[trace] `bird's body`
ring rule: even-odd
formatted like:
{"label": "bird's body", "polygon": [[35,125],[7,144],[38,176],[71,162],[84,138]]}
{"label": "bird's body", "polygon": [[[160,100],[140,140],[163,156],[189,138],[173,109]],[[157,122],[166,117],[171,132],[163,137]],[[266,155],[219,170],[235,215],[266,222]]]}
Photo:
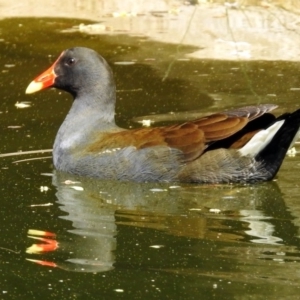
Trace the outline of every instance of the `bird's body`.
{"label": "bird's body", "polygon": [[53,159],[55,167],[59,170],[83,176],[115,180],[184,182],[217,183],[252,182],[270,180],[275,176],[288,150],[298,133],[300,121],[300,110],[277,118],[269,112],[277,107],[269,104],[240,108],[215,114],[182,124],[163,127],[145,128],[129,130],[118,127],[114,120],[116,95],[113,75],[105,60],[92,49],[77,47],[63,51],[52,67],[35,79],[28,87],[26,92],[31,93],[47,87],[55,87],[71,93],[74,98],[73,104],[56,137],[53,150]]}

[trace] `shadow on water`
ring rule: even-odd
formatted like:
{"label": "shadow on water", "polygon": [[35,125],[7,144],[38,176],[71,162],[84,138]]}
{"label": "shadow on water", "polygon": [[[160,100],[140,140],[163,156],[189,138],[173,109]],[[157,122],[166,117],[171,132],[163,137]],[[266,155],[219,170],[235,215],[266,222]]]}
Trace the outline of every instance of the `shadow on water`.
{"label": "shadow on water", "polygon": [[[279,299],[285,297],[299,297],[299,233],[300,215],[298,178],[299,166],[299,153],[294,157],[288,157],[278,175],[278,181],[248,186],[229,185],[207,186],[168,184],[144,184],[94,181],[54,172],[49,158],[31,161],[26,158],[39,158],[39,155],[24,156],[26,160],[16,163],[20,156],[0,158],[1,168],[0,252],[1,258],[0,293],[14,299],[20,298],[33,299],[52,297],[66,299],[100,299],[131,298],[210,299],[223,299],[261,297],[265,299]],[[282,105],[278,113],[299,107],[296,88],[299,83],[297,63],[283,62],[240,62],[200,60],[176,61],[166,81],[161,82],[169,65],[174,60],[175,46],[156,43],[145,39],[122,36],[98,36],[60,32],[73,26],[77,20],[31,19],[0,20],[2,26],[0,55],[1,113],[1,153],[51,148],[56,132],[71,104],[70,96],[55,90],[24,97],[24,91],[28,83],[52,62],[62,49],[76,45],[82,45],[96,49],[107,58],[114,71],[118,88],[117,123],[125,127],[140,126],[132,118],[156,113],[150,116],[158,124],[193,118],[204,113],[252,103],[271,102]],[[15,106],[16,102],[29,101],[29,107],[22,109]],[[192,47],[181,47],[182,58]],[[178,113],[193,109],[192,113]],[[130,65],[123,62],[135,62]]]}

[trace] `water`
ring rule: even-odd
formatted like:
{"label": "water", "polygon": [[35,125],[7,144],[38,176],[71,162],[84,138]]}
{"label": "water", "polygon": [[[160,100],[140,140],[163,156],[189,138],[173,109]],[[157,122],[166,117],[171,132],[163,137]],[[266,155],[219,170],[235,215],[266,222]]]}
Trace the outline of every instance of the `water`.
{"label": "water", "polygon": [[[297,299],[299,294],[299,229],[300,223],[299,182],[300,156],[287,157],[275,181],[256,185],[212,185],[144,184],[94,181],[54,172],[49,153],[4,157],[0,158],[1,167],[0,254],[0,299],[192,299]],[[51,148],[56,132],[71,104],[70,96],[62,92],[50,90],[28,96],[23,93],[30,81],[48,67],[63,49],[76,45],[94,48],[107,58],[113,69],[118,87],[117,123],[125,127],[137,127],[136,117],[147,115],[160,125],[235,106],[257,103],[275,103],[279,105],[278,113],[298,108],[299,66],[297,62],[254,62],[195,60],[182,60],[194,47],[181,47],[178,54],[175,45],[163,44],[135,37],[119,36],[96,36],[62,31],[78,24],[78,20],[30,19],[1,20],[0,76],[1,94],[1,153]],[[28,108],[16,108],[15,103],[28,101]],[[167,73],[167,80],[161,80]]]}

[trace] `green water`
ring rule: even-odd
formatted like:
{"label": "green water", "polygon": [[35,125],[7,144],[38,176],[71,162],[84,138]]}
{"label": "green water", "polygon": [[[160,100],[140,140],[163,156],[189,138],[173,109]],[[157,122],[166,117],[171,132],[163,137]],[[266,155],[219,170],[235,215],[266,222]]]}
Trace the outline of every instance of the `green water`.
{"label": "green water", "polygon": [[[93,181],[54,172],[50,158],[43,158],[50,153],[0,158],[1,178],[0,198],[1,203],[0,218],[0,299],[210,299],[297,299],[299,295],[299,268],[300,256],[299,229],[300,223],[299,182],[300,156],[287,157],[275,181],[251,186],[211,186],[156,184],[141,184]],[[100,52],[109,62],[115,74],[118,92],[116,119],[121,127],[138,127],[133,118],[153,113],[162,115],[153,117],[156,121],[167,120],[173,111],[172,119],[187,119],[189,114],[176,114],[185,111],[202,114],[235,106],[269,102],[279,104],[278,114],[299,107],[299,91],[292,89],[299,87],[299,64],[286,62],[248,62],[177,60],[192,51],[193,47],[181,47],[179,54],[175,45],[160,44],[145,39],[122,36],[89,36],[84,34],[60,32],[77,24],[77,20],[29,19],[9,19],[0,21],[0,83],[1,89],[0,98],[1,153],[33,150],[50,149],[57,131],[71,104],[70,96],[62,92],[50,90],[28,96],[23,93],[30,81],[48,67],[65,48],[76,46],[90,47]],[[50,245],[47,251],[41,252],[31,247],[35,244]],[[16,108],[15,103],[29,100],[29,108]],[[42,237],[37,234],[40,230],[55,234]],[[135,64],[115,64],[134,60]],[[50,247],[58,241],[58,248]],[[167,80],[162,80],[167,71]]]}

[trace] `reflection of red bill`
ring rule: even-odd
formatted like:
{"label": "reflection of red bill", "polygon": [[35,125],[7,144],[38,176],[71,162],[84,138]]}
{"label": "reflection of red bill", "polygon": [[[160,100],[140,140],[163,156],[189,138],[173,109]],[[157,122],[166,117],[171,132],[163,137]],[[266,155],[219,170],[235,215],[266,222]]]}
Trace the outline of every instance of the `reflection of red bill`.
{"label": "reflection of red bill", "polygon": [[28,231],[28,235],[43,236],[51,237],[55,237],[56,236],[55,234],[51,232],[38,230],[34,229],[29,229]]}
{"label": "reflection of red bill", "polygon": [[39,260],[29,259],[25,259],[27,260],[38,264],[43,266],[56,267],[58,267],[56,266],[58,265],[53,262]]}
{"label": "reflection of red bill", "polygon": [[[29,236],[27,237],[43,242],[38,244],[33,244],[33,245],[27,248],[26,253],[33,254],[40,254],[46,252],[55,251],[58,247],[58,242],[54,239],[56,235],[53,233],[44,231],[34,230],[29,230],[28,232]],[[44,236],[44,237],[31,236],[33,235]]]}

